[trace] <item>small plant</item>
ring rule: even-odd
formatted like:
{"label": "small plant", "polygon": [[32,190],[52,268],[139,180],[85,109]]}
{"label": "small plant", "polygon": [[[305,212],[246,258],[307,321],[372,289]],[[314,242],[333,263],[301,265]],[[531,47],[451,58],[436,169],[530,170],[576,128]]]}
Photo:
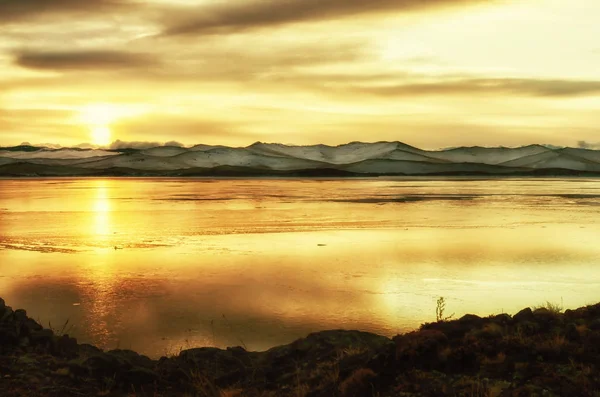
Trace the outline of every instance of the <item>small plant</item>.
{"label": "small plant", "polygon": [[551,313],[558,314],[562,313],[564,309],[562,298],[561,297],[561,302],[560,304],[556,303],[553,303],[549,301],[546,301],[546,303],[539,306],[535,306],[532,308],[534,311],[538,309],[545,309],[551,312]]}
{"label": "small plant", "polygon": [[436,321],[439,322],[443,321],[447,321],[453,318],[454,314],[454,313],[449,316],[445,317],[444,314],[446,307],[445,297],[441,297],[437,300],[436,309]]}
{"label": "small plant", "polygon": [[48,324],[48,329],[50,329],[55,335],[60,337],[61,336],[71,334],[75,327],[73,324],[69,324],[69,320],[68,318],[64,324],[63,324],[61,328],[54,328],[51,323],[50,321]]}
{"label": "small plant", "polygon": [[112,377],[104,377],[102,383],[102,390],[98,392],[97,396],[106,396],[110,395],[113,389],[116,385],[116,374]]}

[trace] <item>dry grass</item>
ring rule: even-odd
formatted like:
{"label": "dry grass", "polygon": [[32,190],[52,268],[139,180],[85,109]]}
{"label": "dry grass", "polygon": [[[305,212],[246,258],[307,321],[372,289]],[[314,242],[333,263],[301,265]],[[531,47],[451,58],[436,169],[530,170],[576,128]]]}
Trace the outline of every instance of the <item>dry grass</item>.
{"label": "dry grass", "polygon": [[221,391],[215,384],[215,383],[199,370],[191,370],[190,373],[190,380],[193,386],[195,392],[197,396],[204,397],[223,397]]}
{"label": "dry grass", "polygon": [[360,355],[368,351],[368,349],[364,347],[350,347],[342,350],[341,349],[341,354],[342,358],[345,357],[351,357],[355,356]]}
{"label": "dry grass", "polygon": [[243,391],[242,389],[228,389],[226,390],[221,390],[220,393],[220,397],[240,397]]}
{"label": "dry grass", "polygon": [[354,397],[372,395],[372,393],[368,394],[368,392],[371,388],[371,380],[377,376],[372,369],[362,368],[356,370],[346,379],[340,384],[339,389],[342,397]]}
{"label": "dry grass", "polygon": [[495,357],[489,358],[491,357],[486,357],[482,360],[482,364],[485,365],[490,365],[501,364],[505,362],[506,358],[506,354],[502,352],[500,352]]}
{"label": "dry grass", "polygon": [[551,301],[546,301],[545,304],[544,304],[537,306],[532,307],[532,310],[542,309],[546,309],[551,312],[555,314],[559,314],[563,312],[564,308],[562,301],[560,304],[549,302]]}

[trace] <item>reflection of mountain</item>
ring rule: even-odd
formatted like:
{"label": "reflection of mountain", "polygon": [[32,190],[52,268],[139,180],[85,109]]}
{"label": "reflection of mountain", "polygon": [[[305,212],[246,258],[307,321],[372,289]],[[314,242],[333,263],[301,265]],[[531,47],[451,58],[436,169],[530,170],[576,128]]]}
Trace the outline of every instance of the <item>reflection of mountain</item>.
{"label": "reflection of mountain", "polygon": [[27,146],[0,149],[0,176],[131,175],[167,176],[254,175],[295,175],[318,176],[387,175],[519,175],[537,174],[542,175],[600,174],[600,151],[570,148],[554,149],[536,145],[514,148],[463,147],[439,151],[425,151],[400,142],[352,143],[333,147],[325,145],[293,146],[258,142],[245,148],[199,145],[188,148],[166,146],[141,150],[131,149],[115,151],[107,150],[62,149],[38,148]]}

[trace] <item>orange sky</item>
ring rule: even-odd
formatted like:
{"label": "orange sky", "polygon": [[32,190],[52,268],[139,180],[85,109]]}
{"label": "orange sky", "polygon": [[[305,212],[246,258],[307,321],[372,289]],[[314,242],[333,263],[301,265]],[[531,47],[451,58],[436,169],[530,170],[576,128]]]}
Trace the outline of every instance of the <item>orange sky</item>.
{"label": "orange sky", "polygon": [[428,149],[462,145],[513,146],[535,143],[594,146],[600,139],[600,47],[599,0],[298,0],[201,0],[197,1],[71,0],[11,0],[0,2],[0,147],[24,142],[75,145],[86,142],[106,144],[114,140],[219,144],[245,146],[257,141],[303,144],[337,144],[353,141],[398,140]]}

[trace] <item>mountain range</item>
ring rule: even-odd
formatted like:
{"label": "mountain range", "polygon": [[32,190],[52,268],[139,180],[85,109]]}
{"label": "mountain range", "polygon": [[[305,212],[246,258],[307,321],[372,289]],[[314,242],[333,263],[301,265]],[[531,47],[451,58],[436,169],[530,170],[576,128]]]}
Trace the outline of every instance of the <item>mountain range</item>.
{"label": "mountain range", "polygon": [[410,175],[415,176],[440,175],[600,175],[600,151],[578,148],[553,148],[541,145],[532,145],[514,148],[498,147],[464,147],[435,151],[423,150],[397,141],[369,143],[354,142],[337,146],[318,145],[298,146],[258,142],[246,147],[237,147],[198,145],[192,147],[162,146],[145,149],[94,149],[64,148],[58,149],[25,145],[12,147],[0,147],[0,176],[9,177],[34,176],[359,176]]}

